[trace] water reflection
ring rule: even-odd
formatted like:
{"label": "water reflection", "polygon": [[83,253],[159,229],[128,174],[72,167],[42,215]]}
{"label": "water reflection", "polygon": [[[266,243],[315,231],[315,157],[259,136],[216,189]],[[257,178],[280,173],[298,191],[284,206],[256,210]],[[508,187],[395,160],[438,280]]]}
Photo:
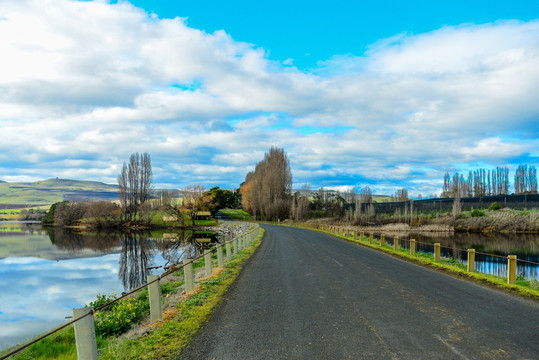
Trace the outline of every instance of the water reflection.
{"label": "water reflection", "polygon": [[[118,275],[126,292],[145,283],[152,270],[159,269],[166,269],[170,266],[180,262],[185,258],[194,258],[219,242],[219,238],[215,232],[195,232],[186,230],[164,233],[157,233],[148,232],[142,233],[120,232],[113,233],[107,232],[90,233],[72,231],[68,229],[49,229],[48,234],[52,243],[58,248],[72,254],[79,254],[89,249],[102,254],[120,252]],[[156,265],[155,257],[158,253],[165,262]]]}
{"label": "water reflection", "polygon": [[197,256],[220,240],[215,234],[186,231],[155,231],[143,233],[99,232],[84,232],[61,229],[42,229],[39,224],[0,223],[0,350],[24,341],[61,324],[67,315],[71,315],[71,309],[83,306],[94,300],[97,294],[120,293],[141,285],[150,274],[160,274],[170,265],[180,262],[185,257],[191,258]]}
{"label": "water reflection", "polygon": [[[433,254],[435,243],[441,243],[441,256],[453,258],[466,265],[468,256],[467,249],[476,249],[475,268],[479,272],[505,277],[507,276],[507,255],[517,255],[517,274],[526,279],[539,279],[539,234],[474,234],[428,233],[398,232],[385,232],[386,242],[392,245],[394,236],[398,236],[400,240],[399,245],[405,248],[409,248],[409,239],[416,239],[416,250]],[[374,235],[378,236],[382,233]]]}

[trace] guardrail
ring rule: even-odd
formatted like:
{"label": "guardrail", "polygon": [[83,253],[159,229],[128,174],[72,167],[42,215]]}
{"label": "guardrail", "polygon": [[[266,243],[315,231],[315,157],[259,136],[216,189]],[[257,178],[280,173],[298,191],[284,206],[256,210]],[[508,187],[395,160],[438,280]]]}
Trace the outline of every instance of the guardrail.
{"label": "guardrail", "polygon": [[[49,336],[69,326],[74,324],[77,355],[78,360],[97,360],[98,356],[95,329],[95,321],[94,314],[148,286],[151,324],[162,320],[160,280],[173,273],[183,269],[184,273],[185,291],[187,295],[195,290],[195,275],[193,269],[193,263],[203,258],[204,262],[205,276],[210,276],[213,272],[212,250],[208,249],[203,254],[191,259],[184,259],[182,263],[169,266],[167,271],[160,275],[148,275],[148,282],[113,300],[96,308],[86,307],[73,309],[73,320],[66,323],[24,345],[19,347],[0,357],[3,360],[22,351],[28,347]],[[259,234],[259,225],[250,223],[250,228],[245,233],[241,233],[229,240],[215,246],[217,257],[217,266],[222,266],[241,250],[250,244]]]}

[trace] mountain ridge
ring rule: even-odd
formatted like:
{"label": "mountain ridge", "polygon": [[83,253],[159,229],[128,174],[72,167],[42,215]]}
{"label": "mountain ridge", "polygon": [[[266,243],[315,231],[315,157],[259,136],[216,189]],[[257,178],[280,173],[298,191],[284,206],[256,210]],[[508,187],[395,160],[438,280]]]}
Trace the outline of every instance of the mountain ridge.
{"label": "mountain ridge", "polygon": [[33,206],[43,206],[66,200],[79,201],[90,201],[105,200],[109,201],[118,200],[118,186],[95,181],[79,180],[52,178],[53,179],[42,180],[34,182],[12,182],[0,181],[0,207],[5,208],[21,208]]}

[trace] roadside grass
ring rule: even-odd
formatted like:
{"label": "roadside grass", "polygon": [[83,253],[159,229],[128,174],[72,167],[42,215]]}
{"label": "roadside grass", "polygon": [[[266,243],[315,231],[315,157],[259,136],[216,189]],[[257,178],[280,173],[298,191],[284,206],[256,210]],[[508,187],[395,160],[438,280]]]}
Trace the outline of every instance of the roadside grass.
{"label": "roadside grass", "polygon": [[[231,260],[222,267],[218,267],[211,276],[204,279],[191,294],[187,295],[174,306],[164,313],[164,321],[157,323],[154,328],[150,328],[144,336],[134,339],[120,336],[129,329],[131,324],[139,323],[143,317],[148,316],[148,292],[146,288],[134,296],[123,299],[103,311],[96,313],[96,338],[100,359],[142,359],[175,358],[190,342],[204,323],[208,320],[216,305],[220,303],[224,295],[239,274],[244,264],[252,255],[261,242],[265,230],[260,227],[258,236],[248,246],[232,256]],[[48,360],[52,359],[69,360],[77,358],[73,326],[69,326],[27,348],[26,350],[9,358],[11,360]],[[184,284],[184,280],[161,283],[161,291],[163,299],[178,292],[180,287]],[[89,305],[96,307],[114,298],[114,295],[98,295],[96,300]],[[195,269],[205,266],[202,258],[193,263]],[[216,250],[212,249],[212,259],[217,260]],[[176,271],[175,276],[183,276],[183,271]],[[0,352],[0,356],[9,352],[9,349]]]}
{"label": "roadside grass", "polygon": [[428,253],[417,251],[415,256],[410,255],[410,250],[399,246],[396,252],[393,246],[386,243],[382,247],[378,238],[371,243],[366,233],[364,240],[360,240],[359,235],[357,240],[352,237],[345,236],[328,231],[314,228],[308,226],[297,224],[299,225],[285,225],[318,231],[326,234],[371,248],[378,251],[381,251],[393,256],[397,256],[421,265],[448,272],[459,277],[468,279],[490,286],[502,289],[509,292],[539,301],[539,289],[536,281],[530,281],[518,276],[515,284],[507,284],[507,277],[503,277],[476,272],[467,272],[467,266],[452,258],[447,258],[441,257],[439,262],[435,261],[433,253]]}
{"label": "roadside grass", "polygon": [[242,209],[221,209],[220,211],[226,214],[233,219],[238,220],[246,220],[251,221],[253,220],[251,216],[245,211]]}

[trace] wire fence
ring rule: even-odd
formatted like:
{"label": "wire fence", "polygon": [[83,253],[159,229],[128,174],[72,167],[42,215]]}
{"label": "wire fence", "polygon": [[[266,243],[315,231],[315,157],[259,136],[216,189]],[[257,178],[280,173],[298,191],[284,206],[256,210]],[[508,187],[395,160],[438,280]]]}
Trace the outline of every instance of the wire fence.
{"label": "wire fence", "polygon": [[[179,263],[168,266],[163,274],[157,276],[152,280],[127,292],[112,300],[95,308],[91,308],[88,312],[40,336],[27,343],[12,350],[5,354],[0,356],[0,360],[4,360],[20,352],[63,329],[80,321],[89,316],[92,316],[119,301],[130,296],[143,289],[152,285],[152,284],[160,282],[160,280],[182,269],[186,266],[206,257],[208,252],[202,252],[201,254],[190,259],[187,262]],[[259,225],[250,223],[249,230],[243,233],[238,234],[220,244],[217,244],[217,247],[225,247],[228,249],[227,245],[234,243],[234,248],[230,248],[234,254],[256,238],[259,233]],[[227,254],[227,258],[230,258],[231,254]],[[242,242],[238,243],[237,244],[238,240]]]}
{"label": "wire fence", "polygon": [[325,231],[349,238],[366,241],[374,245],[390,247],[394,247],[396,239],[398,249],[410,250],[412,241],[414,245],[414,253],[434,254],[434,258],[438,246],[439,256],[442,260],[454,260],[459,262],[464,265],[468,265],[470,250],[473,252],[473,267],[472,272],[476,272],[508,278],[508,283],[514,283],[513,278],[517,278],[518,275],[529,274],[530,281],[539,279],[539,262],[525,259],[516,258],[514,270],[510,264],[515,255],[500,255],[483,252],[472,249],[465,249],[452,246],[445,246],[438,243],[429,243],[406,238],[390,237],[386,238],[384,233],[378,232],[362,232],[350,227],[336,226],[316,224],[301,224],[301,226]]}

